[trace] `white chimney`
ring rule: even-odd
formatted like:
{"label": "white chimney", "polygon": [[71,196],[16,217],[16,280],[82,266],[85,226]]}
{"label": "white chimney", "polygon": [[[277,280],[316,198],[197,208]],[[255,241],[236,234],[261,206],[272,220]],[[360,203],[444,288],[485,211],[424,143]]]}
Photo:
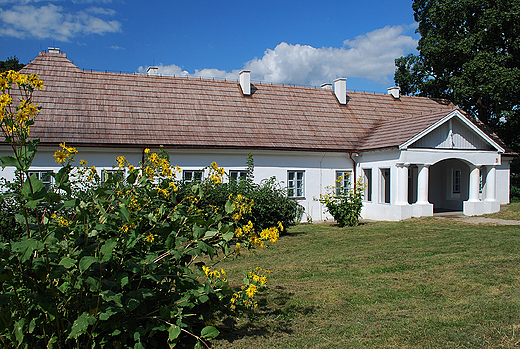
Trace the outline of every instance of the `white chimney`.
{"label": "white chimney", "polygon": [[158,75],[158,67],[154,66],[151,66],[147,68],[147,75],[154,76]]}
{"label": "white chimney", "polygon": [[338,78],[334,80],[334,91],[337,98],[340,104],[345,104],[347,103],[346,96],[346,78]]}
{"label": "white chimney", "polygon": [[243,93],[245,95],[251,95],[251,88],[250,75],[250,71],[248,70],[242,70],[239,74],[240,85]]}
{"label": "white chimney", "polygon": [[48,52],[51,53],[59,53],[61,52],[60,49],[61,48],[49,47],[48,48]]}
{"label": "white chimney", "polygon": [[324,83],[319,86],[323,89],[328,89],[332,90],[333,89],[332,84],[333,83]]}
{"label": "white chimney", "polygon": [[400,97],[400,88],[395,86],[387,89],[389,95],[392,95],[395,99],[399,99]]}

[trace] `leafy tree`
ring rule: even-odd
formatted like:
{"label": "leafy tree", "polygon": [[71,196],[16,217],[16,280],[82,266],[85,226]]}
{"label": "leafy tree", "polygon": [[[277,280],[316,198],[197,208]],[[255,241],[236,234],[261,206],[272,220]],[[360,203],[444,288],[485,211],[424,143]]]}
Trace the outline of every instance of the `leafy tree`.
{"label": "leafy tree", "polygon": [[414,16],[419,25],[417,31],[421,36],[418,46],[419,54],[406,56],[396,59],[396,69],[394,80],[401,88],[403,94],[417,95],[449,99],[490,126],[502,136],[506,142],[514,141],[513,147],[520,150],[520,141],[514,139],[515,131],[510,138],[504,131],[513,126],[519,131],[517,119],[520,115],[520,0],[502,0],[498,1],[484,0],[415,0],[413,4]]}
{"label": "leafy tree", "polygon": [[8,58],[4,61],[0,61],[0,73],[4,72],[9,70],[18,71],[23,68],[26,64],[19,63],[19,59],[15,56]]}

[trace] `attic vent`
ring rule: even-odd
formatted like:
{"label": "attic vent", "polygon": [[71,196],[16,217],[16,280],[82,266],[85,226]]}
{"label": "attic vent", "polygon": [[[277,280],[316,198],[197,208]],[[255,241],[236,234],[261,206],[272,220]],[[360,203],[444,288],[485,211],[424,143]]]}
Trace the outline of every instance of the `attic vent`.
{"label": "attic vent", "polygon": [[345,104],[347,103],[346,92],[346,78],[339,78],[334,80],[334,91],[337,99],[340,104]]}
{"label": "attic vent", "polygon": [[158,67],[154,66],[151,66],[147,68],[147,75],[155,76],[158,75]]}
{"label": "attic vent", "polygon": [[333,88],[332,83],[323,83],[320,87],[323,89],[328,89],[332,90]]}
{"label": "attic vent", "polygon": [[243,93],[245,95],[251,95],[251,88],[250,75],[250,71],[248,70],[242,70],[239,74],[240,85]]}
{"label": "attic vent", "polygon": [[60,49],[61,48],[49,47],[48,48],[48,52],[51,53],[59,53],[61,52]]}
{"label": "attic vent", "polygon": [[391,87],[387,89],[389,95],[392,95],[395,99],[399,99],[400,97],[400,88],[398,87]]}

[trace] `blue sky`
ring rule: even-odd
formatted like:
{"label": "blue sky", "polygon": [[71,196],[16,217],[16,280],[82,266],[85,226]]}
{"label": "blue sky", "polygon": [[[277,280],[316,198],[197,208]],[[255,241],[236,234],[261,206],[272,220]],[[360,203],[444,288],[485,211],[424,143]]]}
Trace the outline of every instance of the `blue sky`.
{"label": "blue sky", "polygon": [[192,1],[62,0],[0,0],[0,60],[16,55],[22,63],[27,63],[48,47],[57,46],[80,68],[104,71],[144,72],[149,65],[159,66],[159,73],[167,75],[179,75],[238,80],[238,71],[245,68],[251,70],[253,81],[315,86],[331,81],[338,77],[347,77],[348,90],[383,92],[393,84],[394,58],[416,51],[418,37],[410,1],[352,0],[334,1],[285,1],[281,0],[255,1]]}

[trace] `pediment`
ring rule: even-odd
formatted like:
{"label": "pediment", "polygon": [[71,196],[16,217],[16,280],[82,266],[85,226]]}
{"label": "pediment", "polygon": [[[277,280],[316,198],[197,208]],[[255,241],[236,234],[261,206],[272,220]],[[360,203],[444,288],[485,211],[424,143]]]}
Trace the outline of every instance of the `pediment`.
{"label": "pediment", "polygon": [[474,150],[481,150],[485,151],[494,150],[504,153],[504,149],[494,141],[461,113],[456,110],[410,139],[401,145],[399,149],[416,148],[441,149]]}

